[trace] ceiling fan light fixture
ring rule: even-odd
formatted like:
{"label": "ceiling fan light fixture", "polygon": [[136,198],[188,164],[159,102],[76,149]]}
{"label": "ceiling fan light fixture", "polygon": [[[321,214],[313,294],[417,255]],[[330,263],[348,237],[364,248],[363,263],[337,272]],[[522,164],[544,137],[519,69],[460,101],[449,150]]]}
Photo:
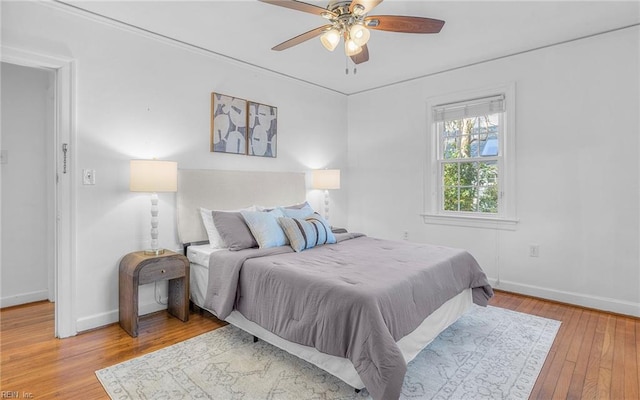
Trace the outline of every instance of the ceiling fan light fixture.
{"label": "ceiling fan light fixture", "polygon": [[320,39],[322,44],[327,50],[332,51],[336,48],[340,40],[341,34],[337,29],[333,28],[321,35]]}
{"label": "ceiling fan light fixture", "polygon": [[364,14],[366,10],[364,6],[361,4],[357,4],[353,7],[352,12],[352,14],[356,16],[360,16]]}
{"label": "ceiling fan light fixture", "polygon": [[359,46],[364,46],[368,41],[370,37],[370,32],[364,25],[360,24],[355,24],[351,26],[349,33],[352,40]]}
{"label": "ceiling fan light fixture", "polygon": [[362,47],[356,43],[353,39],[350,38],[345,41],[345,54],[349,57],[359,54],[362,50]]}

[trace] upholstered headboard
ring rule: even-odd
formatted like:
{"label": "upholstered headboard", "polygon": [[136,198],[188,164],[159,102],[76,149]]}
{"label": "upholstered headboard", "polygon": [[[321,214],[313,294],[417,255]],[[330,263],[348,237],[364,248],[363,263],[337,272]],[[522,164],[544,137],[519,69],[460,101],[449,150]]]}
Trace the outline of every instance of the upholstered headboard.
{"label": "upholstered headboard", "polygon": [[208,209],[225,210],[236,209],[256,205],[268,206],[285,205],[304,202],[306,198],[305,173],[249,171],[199,170],[178,170],[177,215],[177,223],[180,242],[187,243],[208,240],[200,214],[200,206]]}

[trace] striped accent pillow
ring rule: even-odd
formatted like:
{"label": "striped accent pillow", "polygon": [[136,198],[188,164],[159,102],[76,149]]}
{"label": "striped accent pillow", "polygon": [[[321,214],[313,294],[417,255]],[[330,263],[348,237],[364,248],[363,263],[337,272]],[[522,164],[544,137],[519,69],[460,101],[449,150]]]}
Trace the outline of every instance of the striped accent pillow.
{"label": "striped accent pillow", "polygon": [[316,213],[305,219],[299,219],[283,217],[277,219],[290,242],[290,246],[297,252],[314,247],[318,245],[336,243],[336,239],[328,223],[318,214]]}

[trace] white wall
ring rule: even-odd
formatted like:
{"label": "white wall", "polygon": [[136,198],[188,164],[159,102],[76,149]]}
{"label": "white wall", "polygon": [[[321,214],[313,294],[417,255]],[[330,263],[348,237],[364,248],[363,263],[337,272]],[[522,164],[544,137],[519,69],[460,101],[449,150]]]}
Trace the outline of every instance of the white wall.
{"label": "white wall", "polygon": [[[76,247],[76,314],[79,331],[118,321],[118,263],[124,254],[149,247],[149,196],[128,191],[129,159],[158,157],[178,161],[179,168],[287,171],[307,171],[313,168],[331,167],[344,169],[346,165],[346,98],[341,95],[198,51],[140,34],[70,12],[60,5],[24,2],[2,2],[2,45],[76,59],[76,139],[73,147],[77,190]],[[212,91],[256,101],[278,107],[278,158],[272,159],[209,152],[209,130],[210,95]],[[171,249],[179,248],[175,222],[175,194],[160,193],[160,246]],[[332,196],[332,221],[336,224],[346,225],[346,191],[336,191]],[[143,287],[141,293],[141,311],[146,312],[161,308],[153,302],[153,287]],[[96,169],[96,186],[81,185],[81,170]],[[311,192],[309,196],[320,205],[319,193]]]}
{"label": "white wall", "polygon": [[[431,76],[349,97],[349,229],[385,238],[401,239],[404,231],[408,231],[410,240],[467,248],[478,259],[490,278],[500,280],[499,288],[640,316],[639,217],[639,72],[640,33],[635,27]],[[515,232],[425,224],[419,214],[426,210],[423,205],[428,130],[426,101],[429,97],[509,83],[516,83],[517,215],[520,221]],[[540,258],[527,257],[530,243],[540,244]]]}
{"label": "white wall", "polygon": [[2,110],[2,148],[5,158],[1,166],[2,200],[2,241],[0,307],[7,307],[49,298],[49,272],[53,265],[53,236],[50,230],[53,216],[50,209],[53,198],[51,176],[48,172],[52,167],[51,154],[53,109],[52,104],[53,72],[3,63],[1,68]]}

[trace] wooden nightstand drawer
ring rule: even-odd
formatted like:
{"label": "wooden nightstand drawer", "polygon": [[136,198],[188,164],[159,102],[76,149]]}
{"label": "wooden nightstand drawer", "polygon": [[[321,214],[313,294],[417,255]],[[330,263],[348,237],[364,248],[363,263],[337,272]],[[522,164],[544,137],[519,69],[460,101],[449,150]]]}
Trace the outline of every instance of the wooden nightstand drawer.
{"label": "wooden nightstand drawer", "polygon": [[160,262],[147,265],[141,268],[139,275],[139,285],[150,283],[161,280],[175,279],[185,275],[185,266],[169,265],[161,260]]}

